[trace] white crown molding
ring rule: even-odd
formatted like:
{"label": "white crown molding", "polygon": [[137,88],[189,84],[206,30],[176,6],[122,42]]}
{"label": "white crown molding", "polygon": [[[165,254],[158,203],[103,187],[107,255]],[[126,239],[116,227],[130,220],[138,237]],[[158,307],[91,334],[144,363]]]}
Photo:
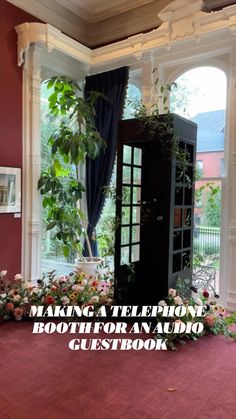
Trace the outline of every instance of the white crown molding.
{"label": "white crown molding", "polygon": [[119,11],[113,16],[109,17],[104,15],[102,19],[96,20],[92,23],[77,14],[69,7],[69,3],[64,1],[60,4],[53,0],[7,0],[8,2],[60,30],[69,36],[85,45],[92,47],[110,42],[114,42],[115,39],[120,39],[142,31],[150,30],[151,28],[159,26],[160,22],[157,16],[161,8],[171,0],[153,0],[143,5],[138,1],[130,9],[130,5],[126,7],[126,12]]}
{"label": "white crown molding", "polygon": [[157,29],[144,34],[139,34],[122,41],[92,50],[67,36],[57,29],[48,24],[36,23],[25,23],[16,27],[18,38],[18,66],[22,65],[24,58],[24,52],[28,49],[30,44],[37,43],[43,44],[48,52],[57,51],[83,63],[92,71],[98,67],[126,60],[131,63],[136,60],[140,60],[143,56],[159,49],[169,50],[181,41],[182,43],[192,39],[200,42],[208,36],[214,34],[215,39],[220,38],[229,37],[236,34],[236,5],[220,11],[208,14],[200,11],[201,7],[201,0],[176,0],[170,5],[163,9],[159,16],[162,20],[161,26]]}
{"label": "white crown molding", "polygon": [[76,59],[87,64],[91,64],[91,58],[92,50],[63,34],[59,30],[55,28],[50,25],[41,23],[24,23],[15,27],[18,37],[18,65],[21,66],[24,60],[24,52],[26,52],[31,44],[35,43],[39,43],[44,45],[49,53],[54,50],[59,51]]}

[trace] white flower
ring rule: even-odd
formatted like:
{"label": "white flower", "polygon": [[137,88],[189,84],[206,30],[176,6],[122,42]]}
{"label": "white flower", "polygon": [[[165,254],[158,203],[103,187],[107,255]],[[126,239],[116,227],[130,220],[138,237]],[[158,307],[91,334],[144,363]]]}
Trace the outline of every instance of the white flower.
{"label": "white flower", "polygon": [[168,294],[169,296],[174,297],[176,296],[176,290],[171,288],[170,287]]}
{"label": "white flower", "polygon": [[29,302],[28,297],[24,297],[23,300],[24,303],[27,304]]}
{"label": "white flower", "polygon": [[159,301],[158,305],[161,306],[166,306],[167,305],[165,301],[164,300],[160,300],[162,301]]}
{"label": "white flower", "polygon": [[13,298],[14,301],[20,301],[21,297],[18,293],[17,295],[14,295]]}
{"label": "white flower", "polygon": [[81,282],[81,285],[86,286],[88,284],[88,280],[87,279],[83,279]]}
{"label": "white flower", "polygon": [[7,270],[2,270],[0,273],[0,277],[2,277],[6,276],[7,272]]}
{"label": "white flower", "polygon": [[22,275],[19,273],[17,274],[16,274],[14,278],[15,280],[19,280],[22,279]]}
{"label": "white flower", "polygon": [[70,303],[70,299],[66,296],[63,296],[61,299],[62,304],[65,305]]}
{"label": "white flower", "polygon": [[175,296],[174,299],[174,301],[176,305],[180,305],[183,304],[183,301],[181,297],[177,296]]}
{"label": "white flower", "polygon": [[32,289],[32,294],[34,294],[38,295],[42,293],[42,290],[39,288],[36,287]]}
{"label": "white flower", "polygon": [[203,303],[201,299],[200,298],[196,298],[195,300],[194,298],[194,302],[199,306],[200,304],[200,306],[204,304]]}
{"label": "white flower", "polygon": [[76,284],[72,286],[72,290],[75,291],[79,291],[80,287],[78,284]]}

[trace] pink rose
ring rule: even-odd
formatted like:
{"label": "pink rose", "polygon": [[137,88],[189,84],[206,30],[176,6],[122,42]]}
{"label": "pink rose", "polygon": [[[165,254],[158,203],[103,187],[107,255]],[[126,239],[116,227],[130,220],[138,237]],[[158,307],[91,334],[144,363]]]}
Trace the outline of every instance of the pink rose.
{"label": "pink rose", "polygon": [[19,308],[14,309],[14,315],[16,319],[17,320],[21,320],[24,312],[22,308],[18,307]]}
{"label": "pink rose", "polygon": [[14,309],[14,307],[13,303],[9,302],[6,304],[6,309],[10,311]]}

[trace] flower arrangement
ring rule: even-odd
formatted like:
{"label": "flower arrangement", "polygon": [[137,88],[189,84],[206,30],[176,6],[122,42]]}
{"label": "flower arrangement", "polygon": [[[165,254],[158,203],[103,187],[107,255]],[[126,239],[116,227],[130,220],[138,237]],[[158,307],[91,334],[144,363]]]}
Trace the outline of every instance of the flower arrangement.
{"label": "flower arrangement", "polygon": [[[176,350],[176,343],[185,343],[187,339],[195,340],[207,334],[221,335],[236,340],[236,332],[231,331],[229,327],[236,322],[236,312],[228,316],[226,315],[225,310],[221,305],[217,304],[218,295],[211,296],[207,289],[202,289],[198,291],[196,287],[192,286],[189,288],[192,292],[191,297],[186,297],[186,288],[179,279],[177,286],[177,290],[169,288],[168,295],[165,300],[161,300],[158,304],[164,306],[166,305],[171,306],[186,306],[186,315],[179,317],[177,316],[165,318],[167,317],[158,316],[157,321],[163,323],[170,322],[172,327],[176,323],[180,323],[182,322],[186,324],[189,322],[195,323],[196,322],[203,321],[204,328],[201,333],[195,333],[191,331],[190,333],[182,332],[184,333],[171,333],[157,334],[158,338],[167,338],[167,344],[170,349]],[[197,317],[193,317],[191,313],[188,309],[188,305],[195,307],[200,305],[205,306],[206,315],[200,319]]]}
{"label": "flower arrangement", "polygon": [[110,273],[102,275],[90,276],[82,272],[74,272],[68,275],[56,277],[55,271],[49,273],[40,280],[37,281],[37,285],[24,281],[20,274],[16,275],[12,281],[7,278],[7,271],[0,271],[0,320],[8,320],[13,319],[18,320],[27,319],[29,316],[31,305],[41,305],[46,306],[53,305],[79,305],[81,308],[87,305],[93,305],[96,309],[103,305],[111,305],[113,296],[113,279]]}

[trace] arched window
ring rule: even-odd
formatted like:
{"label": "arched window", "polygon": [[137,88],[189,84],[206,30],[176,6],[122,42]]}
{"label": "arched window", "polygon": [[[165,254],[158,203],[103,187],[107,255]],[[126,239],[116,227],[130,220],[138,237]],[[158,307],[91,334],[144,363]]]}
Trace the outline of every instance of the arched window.
{"label": "arched window", "polygon": [[129,119],[134,117],[134,111],[135,113],[134,105],[135,103],[140,101],[141,99],[141,92],[139,88],[137,86],[133,84],[129,84],[127,89],[127,93],[126,98],[124,110],[123,119]]}
{"label": "arched window", "polygon": [[220,234],[221,214],[221,201],[222,179],[225,170],[224,159],[225,130],[226,90],[226,77],[223,71],[214,67],[197,67],[186,72],[176,79],[170,97],[170,110],[198,124],[197,143],[195,189],[195,199],[194,222],[195,225],[193,242],[194,260],[201,259],[201,265],[205,267],[211,265],[215,268],[216,290],[218,293],[219,287]]}

